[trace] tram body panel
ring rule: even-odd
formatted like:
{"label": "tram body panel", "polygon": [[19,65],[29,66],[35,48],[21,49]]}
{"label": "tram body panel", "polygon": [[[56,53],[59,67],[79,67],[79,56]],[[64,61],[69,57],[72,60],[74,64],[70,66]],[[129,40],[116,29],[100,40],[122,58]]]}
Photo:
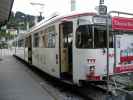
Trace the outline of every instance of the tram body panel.
{"label": "tram body panel", "polygon": [[[93,70],[93,68],[91,69],[92,68],[90,67],[94,67],[94,74],[95,73],[93,76],[94,81],[97,80],[102,80],[102,77],[106,75],[107,71],[107,53],[103,53],[103,49],[77,49],[76,51],[78,52],[74,54],[78,56],[73,59],[76,59],[77,63],[76,66],[78,70],[79,81],[80,80],[89,80],[89,75],[91,75],[91,70],[92,70]],[[111,75],[113,74],[114,60],[114,50],[112,49],[108,50],[110,51],[109,56],[109,74]],[[116,60],[119,62],[119,59]],[[116,55],[118,56],[120,55]],[[116,57],[118,58],[120,57]]]}
{"label": "tram body panel", "polygon": [[32,64],[45,72],[55,77],[58,77],[59,79],[59,64],[56,60],[56,56],[58,52],[56,49],[53,49],[49,48],[51,49],[47,48],[31,48],[33,49],[32,56]]}

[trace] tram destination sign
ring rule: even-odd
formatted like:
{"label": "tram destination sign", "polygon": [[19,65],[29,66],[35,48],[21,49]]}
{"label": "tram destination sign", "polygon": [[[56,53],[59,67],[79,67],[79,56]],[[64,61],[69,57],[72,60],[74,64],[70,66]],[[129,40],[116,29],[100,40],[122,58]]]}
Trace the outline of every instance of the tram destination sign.
{"label": "tram destination sign", "polygon": [[113,17],[112,20],[112,29],[114,30],[118,30],[129,31],[133,31],[133,18],[129,18],[119,17]]}
{"label": "tram destination sign", "polygon": [[102,16],[94,16],[93,18],[93,22],[94,24],[98,24],[101,25],[101,24],[105,25],[106,23],[106,17]]}

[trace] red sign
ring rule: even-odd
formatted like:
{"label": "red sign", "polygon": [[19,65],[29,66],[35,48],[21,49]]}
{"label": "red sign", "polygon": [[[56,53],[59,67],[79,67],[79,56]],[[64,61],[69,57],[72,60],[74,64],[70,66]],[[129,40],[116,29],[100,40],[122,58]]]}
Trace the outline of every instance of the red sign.
{"label": "red sign", "polygon": [[133,56],[121,56],[120,59],[121,62],[126,62],[133,61]]}
{"label": "red sign", "polygon": [[129,18],[119,17],[113,17],[112,20],[112,29],[115,30],[120,30],[129,31],[133,30],[133,18]]}
{"label": "red sign", "polygon": [[114,73],[120,73],[133,72],[133,65],[120,65],[122,66],[116,67],[114,69]]}

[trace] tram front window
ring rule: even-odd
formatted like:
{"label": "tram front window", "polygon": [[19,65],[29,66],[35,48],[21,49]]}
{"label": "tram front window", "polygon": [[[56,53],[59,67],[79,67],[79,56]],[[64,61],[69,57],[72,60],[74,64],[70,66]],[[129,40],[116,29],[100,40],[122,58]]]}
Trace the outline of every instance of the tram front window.
{"label": "tram front window", "polygon": [[[76,35],[76,47],[79,48],[104,48],[108,47],[105,45],[107,45],[107,41],[106,28],[105,26],[94,26],[94,32],[92,31],[93,29],[92,25],[81,25],[77,28]],[[110,47],[112,47],[113,38],[111,34],[109,39],[110,43]]]}
{"label": "tram front window", "polygon": [[107,37],[105,29],[102,27],[96,27],[95,25],[94,32],[94,48],[106,48],[107,42]]}
{"label": "tram front window", "polygon": [[76,44],[77,48],[92,48],[93,41],[92,32],[92,27],[88,25],[83,25],[79,26],[76,32]]}

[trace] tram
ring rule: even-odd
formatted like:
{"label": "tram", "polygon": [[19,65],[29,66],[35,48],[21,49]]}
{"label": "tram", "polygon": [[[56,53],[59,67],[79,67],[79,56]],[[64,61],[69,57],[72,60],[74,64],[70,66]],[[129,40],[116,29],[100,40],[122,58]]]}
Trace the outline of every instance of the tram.
{"label": "tram", "polygon": [[[19,57],[28,63],[35,66],[39,69],[50,75],[63,80],[71,82],[75,84],[79,84],[83,81],[89,81],[93,82],[104,81],[107,75],[107,57],[109,57],[109,75],[126,73],[133,71],[133,38],[132,31],[116,30],[112,30],[112,26],[111,18],[109,18],[109,32],[110,30],[109,39],[109,52],[107,55],[107,25],[106,21],[107,17],[105,16],[97,15],[96,13],[80,12],[73,12],[73,13],[66,15],[53,17],[47,20],[42,21],[33,27],[22,37],[16,39],[17,46],[15,50],[15,55]],[[114,49],[115,46],[115,51]]]}

